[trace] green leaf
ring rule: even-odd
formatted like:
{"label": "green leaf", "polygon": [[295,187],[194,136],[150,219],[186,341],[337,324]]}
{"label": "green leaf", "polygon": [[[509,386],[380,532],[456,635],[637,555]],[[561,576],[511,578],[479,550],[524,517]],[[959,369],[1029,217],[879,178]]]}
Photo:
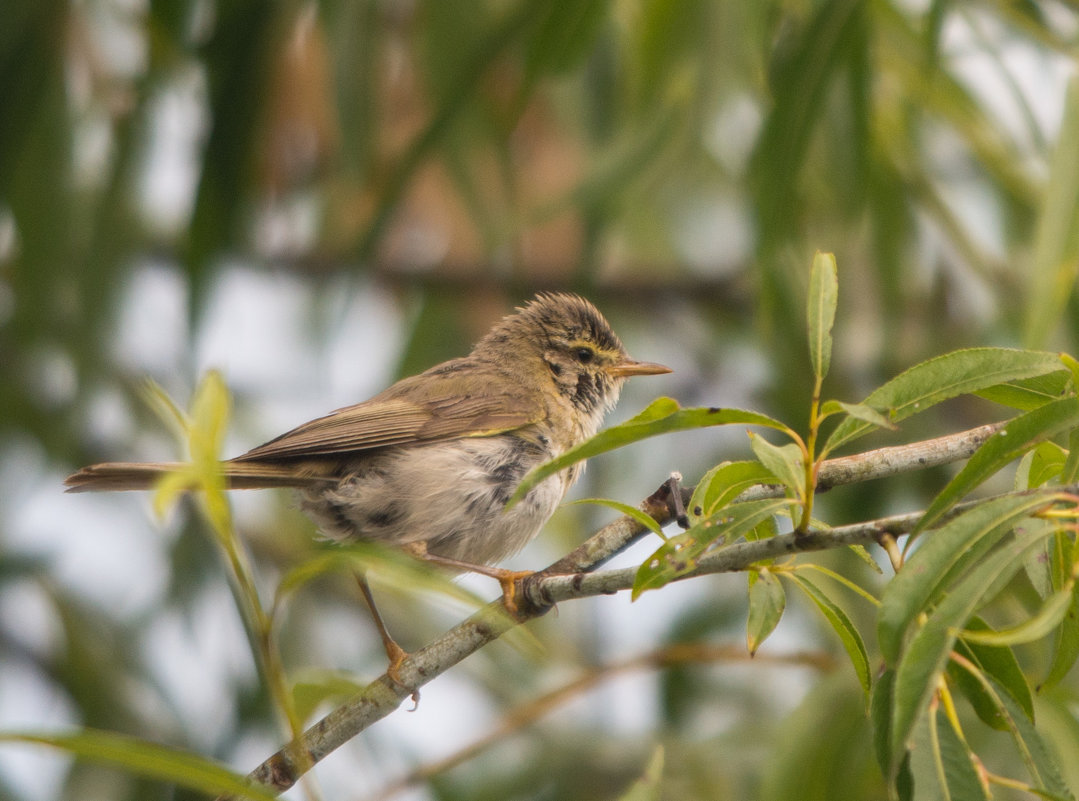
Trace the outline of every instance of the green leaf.
{"label": "green leaf", "polygon": [[295,682],[292,688],[292,693],[294,708],[298,718],[303,721],[308,720],[323,703],[351,697],[358,694],[367,686],[366,682],[361,682],[344,672],[320,670],[308,672],[303,680]]}
{"label": "green leaf", "polygon": [[832,348],[832,334],[838,298],[837,266],[834,254],[818,252],[814,256],[811,269],[807,306],[807,318],[808,336],[811,366],[817,379],[822,380],[828,373]]}
{"label": "green leaf", "polygon": [[802,575],[790,572],[781,574],[795,582],[809,597],[814,602],[837,633],[851,661],[856,674],[868,700],[872,682],[868,655],[862,638],[845,612],[837,605],[814,583]]}
{"label": "green leaf", "polygon": [[661,527],[657,521],[639,508],[624,503],[609,499],[597,498],[587,498],[573,501],[566,505],[589,504],[602,505],[613,509],[631,518],[660,537],[666,539]]}
{"label": "green leaf", "polygon": [[749,432],[751,446],[755,454],[766,469],[773,474],[788,489],[791,496],[800,501],[804,500],[806,492],[805,471],[802,452],[797,444],[791,443],[781,446],[775,445],[753,432]]}
{"label": "green leaf", "polygon": [[988,801],[989,796],[981,782],[974,764],[975,756],[959,737],[945,718],[942,724],[934,710],[929,710],[920,719],[914,731],[911,753],[911,765],[917,801],[954,801]]}
{"label": "green leaf", "polygon": [[988,439],[972,456],[963,468],[936,497],[914,529],[915,533],[925,530],[937,520],[953,505],[987,478],[1037,444],[1079,425],[1079,398],[1067,398],[1052,402],[1011,420],[1006,426]]}
{"label": "green leaf", "polygon": [[[1059,535],[1043,543],[1043,547],[1030,555],[1024,565],[1024,570],[1032,586],[1041,599],[1047,599],[1063,582],[1054,581],[1053,570],[1053,561],[1050,551],[1059,539]],[[1052,521],[1044,519],[1029,519],[1022,524],[1022,530],[1027,530],[1034,526],[1043,526],[1057,529],[1057,524]]]}
{"label": "green leaf", "polygon": [[853,581],[845,576],[823,565],[814,563],[806,563],[796,569],[803,572],[810,571],[818,572],[838,583],[874,606],[879,606],[879,601],[870,593]]}
{"label": "green leaf", "polygon": [[1006,382],[974,392],[974,394],[992,402],[1024,411],[1028,411],[1060,398],[1064,395],[1069,386],[1069,374],[1065,369],[1028,378]]}
{"label": "green leaf", "polygon": [[[956,642],[955,650],[983,673],[992,676],[1011,696],[1020,706],[1029,719],[1033,720],[1034,714],[1033,697],[1025,675],[1010,647],[996,647],[961,639]],[[966,697],[982,721],[992,728],[1003,730],[1007,728],[996,702],[986,694],[983,684],[974,678],[969,669],[952,659],[947,666],[948,674]],[[991,627],[981,618],[975,615],[966,624],[968,630],[989,631]]]}
{"label": "green leaf", "polygon": [[355,542],[347,544],[332,543],[323,550],[292,567],[281,579],[276,589],[272,609],[278,610],[286,599],[305,585],[325,576],[360,572],[378,576],[393,586],[407,587],[411,590],[441,593],[476,608],[485,605],[485,601],[453,580],[449,573],[430,564],[409,556],[398,549],[377,543]]}
{"label": "green leaf", "polygon": [[583,443],[570,449],[558,457],[532,470],[524,478],[506,506],[512,506],[544,479],[576,463],[608,451],[660,434],[719,425],[741,424],[768,427],[794,434],[786,425],[765,415],[745,410],[703,407],[684,409],[673,399],[661,397],[644,409],[640,414],[621,424],[602,431]]}
{"label": "green leaf", "polygon": [[985,558],[959,582],[930,614],[922,627],[917,630],[898,662],[892,721],[892,735],[891,748],[893,760],[889,776],[894,776],[898,766],[894,761],[896,756],[904,751],[918,717],[928,705],[946,665],[960,629],[983,603],[1001,591],[1019,569],[1027,552],[1039,544],[1039,538],[1030,537],[1012,541]]}
{"label": "green leaf", "polygon": [[[965,393],[971,393],[1009,381],[1060,371],[1060,360],[1055,353],[997,348],[976,348],[952,352],[915,365],[872,392],[862,403],[888,415],[893,422],[899,422],[938,403]],[[855,419],[844,420],[832,433],[824,445],[828,453],[875,428],[872,423]]]}
{"label": "green leaf", "polygon": [[986,693],[999,708],[1001,719],[1010,733],[1035,786],[1032,791],[1047,798],[1074,799],[1073,795],[1062,779],[1059,768],[1051,752],[1035,729],[1031,721],[1008,692],[990,675],[974,672],[974,677],[981,682]]}
{"label": "green leaf", "polygon": [[1071,379],[1071,384],[1070,388],[1073,394],[1079,389],[1079,361],[1075,357],[1068,353],[1060,353],[1059,358],[1069,372]]}
{"label": "green leaf", "polygon": [[786,599],[784,589],[775,574],[766,569],[749,573],[748,593],[747,648],[750,654],[754,655],[760,646],[775,629],[784,612]]}
{"label": "green leaf", "polygon": [[561,74],[573,68],[588,54],[607,14],[609,0],[556,0],[546,4],[535,30],[529,36],[524,71],[526,84],[530,85],[541,76],[548,74]]}
{"label": "green leaf", "polygon": [[1065,618],[1070,607],[1075,583],[1070,581],[1065,587],[1051,595],[1043,604],[1036,614],[1023,623],[1007,629],[997,631],[985,630],[964,630],[961,635],[965,641],[994,646],[1008,646],[1032,642],[1049,635]]}
{"label": "green leaf", "polygon": [[848,549],[852,552],[873,571],[882,576],[884,572],[880,565],[873,557],[865,546],[855,543],[848,546]]}
{"label": "green leaf", "polygon": [[143,399],[146,404],[173,433],[178,440],[184,439],[190,422],[187,417],[179,408],[164,389],[153,380],[147,379],[142,384],[140,388]]}
{"label": "green leaf", "polygon": [[822,417],[837,413],[845,413],[850,417],[868,424],[872,426],[894,430],[898,428],[888,417],[876,409],[865,404],[851,404],[831,399],[823,404],[821,410]]}
{"label": "green leaf", "polygon": [[1039,346],[1048,341],[1058,323],[1073,292],[1079,268],[1079,81],[1073,78],[1067,91],[1062,120],[1048,172],[1053,179],[1047,182],[1034,239],[1034,248],[1026,284],[1030,291],[1026,306],[1025,343]]}
{"label": "green leaf", "polygon": [[246,778],[235,773],[219,763],[201,756],[115,733],[101,730],[85,729],[69,734],[51,734],[0,732],[0,742],[17,742],[50,746],[64,750],[80,758],[114,766],[128,773],[176,785],[213,796],[226,794],[242,798],[272,800],[277,795],[264,787],[250,784]]}
{"label": "green leaf", "polygon": [[204,376],[197,387],[192,403],[191,415],[192,459],[197,462],[201,459],[211,459],[215,461],[219,458],[222,449],[230,415],[231,399],[226,385],[220,372],[211,369]]}
{"label": "green leaf", "polygon": [[1043,683],[1043,687],[1055,686],[1067,675],[1079,657],[1079,585],[1073,584],[1070,603],[1066,611],[1063,623],[1057,630],[1056,643],[1053,660],[1048,675]]}
{"label": "green leaf", "polygon": [[1068,456],[1067,451],[1055,443],[1050,441],[1041,443],[1027,454],[1030,458],[1030,462],[1026,465],[1025,480],[1017,489],[1028,489],[1040,487],[1059,477],[1062,472]]}
{"label": "green leaf", "polygon": [[661,798],[662,780],[664,765],[664,747],[660,745],[655,748],[642,776],[634,782],[632,786],[620,797],[619,801],[657,801]]}
{"label": "green leaf", "polygon": [[169,471],[155,481],[152,503],[153,512],[158,519],[162,521],[183,495],[197,486],[197,482],[193,471],[189,465],[183,465],[180,469]]}
{"label": "green leaf", "polygon": [[979,504],[964,512],[922,540],[909,559],[884,590],[878,615],[878,640],[882,654],[889,665],[895,665],[909,628],[915,619],[943,594],[948,586],[969,567],[975,564],[1017,523],[1050,501],[1047,495],[1006,496]]}
{"label": "green leaf", "polygon": [[729,505],[679,535],[671,537],[641,564],[636,574],[631,597],[634,601],[645,591],[662,587],[671,581],[696,569],[697,559],[717,541],[732,541],[747,534],[763,521],[787,507],[791,501],[784,498],[742,502]]}
{"label": "green leaf", "polygon": [[1069,448],[1067,457],[1065,463],[1062,468],[1060,479],[1062,483],[1069,484],[1075,483],[1079,478],[1079,429],[1076,429],[1069,433]]}
{"label": "green leaf", "polygon": [[701,518],[710,516],[720,509],[733,501],[743,492],[753,486],[765,484],[778,483],[778,479],[758,461],[740,461],[738,462],[724,462],[708,471],[696,485],[689,504],[688,513],[694,522]]}
{"label": "green leaf", "polygon": [[872,726],[874,753],[881,771],[885,777],[889,776],[893,762],[891,747],[892,716],[895,675],[894,669],[888,668],[881,673],[874,684],[870,696],[869,715]]}

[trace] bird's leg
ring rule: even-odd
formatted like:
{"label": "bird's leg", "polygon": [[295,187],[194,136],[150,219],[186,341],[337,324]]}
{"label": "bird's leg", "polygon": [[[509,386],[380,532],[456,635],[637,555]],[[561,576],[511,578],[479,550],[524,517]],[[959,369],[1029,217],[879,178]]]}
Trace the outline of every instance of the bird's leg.
{"label": "bird's leg", "polygon": [[684,529],[690,528],[690,521],[685,506],[683,498],[681,485],[682,477],[681,473],[676,471],[671,473],[669,478],[665,484],[669,492],[668,505],[670,512],[672,518]]}
{"label": "bird's leg", "polygon": [[[386,673],[390,679],[399,685],[404,686],[398,672],[401,665],[409,654],[393,639],[375,603],[366,575],[362,572],[356,572],[355,576],[361,592],[369,609],[372,619],[381,638],[389,663]],[[413,700],[418,703],[418,692],[414,692]]]}
{"label": "bird's leg", "polygon": [[503,593],[503,604],[510,615],[516,617],[518,611],[516,582],[534,574],[534,571],[517,571],[464,561],[429,553],[424,542],[418,541],[405,544],[402,549],[415,558],[461,571],[473,572],[488,576],[498,581]]}

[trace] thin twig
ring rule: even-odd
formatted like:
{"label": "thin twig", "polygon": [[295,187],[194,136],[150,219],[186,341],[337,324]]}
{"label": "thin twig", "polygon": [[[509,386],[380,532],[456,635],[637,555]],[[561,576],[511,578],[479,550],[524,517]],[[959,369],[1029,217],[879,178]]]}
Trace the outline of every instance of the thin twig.
{"label": "thin twig", "polygon": [[752,659],[754,663],[794,667],[809,667],[822,671],[830,671],[836,668],[837,662],[828,653],[803,651],[787,654],[751,654],[742,646],[695,643],[679,643],[670,645],[615,663],[590,670],[574,680],[517,707],[504,716],[501,722],[485,735],[444,758],[417,767],[373,796],[370,801],[383,801],[411,787],[443,773],[471,759],[488,748],[536,721],[559,706],[589,691],[602,682],[631,671],[657,669],[686,664],[747,661]]}

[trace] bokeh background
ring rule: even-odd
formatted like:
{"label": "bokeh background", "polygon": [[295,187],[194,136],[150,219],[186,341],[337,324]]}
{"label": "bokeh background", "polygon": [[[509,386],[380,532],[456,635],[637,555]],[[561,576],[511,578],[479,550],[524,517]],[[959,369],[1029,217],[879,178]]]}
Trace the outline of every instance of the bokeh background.
{"label": "bokeh background", "polygon": [[[685,403],[750,407],[803,425],[811,386],[801,305],[814,250],[837,253],[841,299],[828,395],[853,402],[909,364],[953,348],[990,344],[1079,350],[1079,309],[1074,288],[1079,248],[1079,97],[1068,89],[1076,70],[1079,11],[1072,2],[901,0],[681,0],[280,0],[5,0],[0,26],[0,729],[94,726],[194,750],[246,771],[278,748],[282,737],[255,672],[219,559],[200,521],[185,507],[158,521],[145,494],[64,496],[62,477],[84,462],[181,457],[168,429],[142,403],[140,382],[151,376],[183,405],[206,369],[221,368],[235,398],[229,453],[237,453],[305,420],[369,396],[397,378],[463,352],[494,320],[539,289],[575,289],[603,308],[635,357],[669,363],[674,375],[633,381],[611,421],[628,417],[660,393]],[[394,714],[317,769],[324,798],[362,800],[490,731],[513,708],[594,670],[597,684],[458,767],[405,789],[402,799],[615,799],[665,745],[664,798],[880,798],[883,791],[855,678],[816,613],[798,603],[752,663],[744,654],[745,577],[721,576],[669,587],[631,604],[626,596],[571,603],[528,627],[533,639],[492,645],[425,689],[417,712]],[[296,681],[369,680],[383,670],[382,652],[348,576],[322,580],[292,600],[280,634],[288,670]],[[691,482],[716,461],[748,455],[744,431],[706,431],[648,442],[594,461],[575,497],[606,496],[635,504],[676,469]],[[189,794],[36,748],[0,747],[0,800],[190,798]],[[237,494],[236,517],[269,596],[279,575],[319,545],[285,492]],[[415,648],[468,614],[467,606],[386,582],[376,587],[399,639]],[[919,507],[942,472],[832,493],[819,513],[835,524]],[[566,507],[512,566],[540,568],[612,516],[596,506]],[[879,439],[882,444],[955,431],[1001,415],[986,404],[962,401]],[[693,664],[602,673],[603,669],[677,641],[725,648]],[[1041,719],[1056,743],[1076,743],[1075,688],[1064,687]],[[839,555],[828,562],[870,586],[880,579]],[[491,583],[467,577],[465,586],[493,598]],[[867,624],[872,612],[851,599],[849,613]]]}

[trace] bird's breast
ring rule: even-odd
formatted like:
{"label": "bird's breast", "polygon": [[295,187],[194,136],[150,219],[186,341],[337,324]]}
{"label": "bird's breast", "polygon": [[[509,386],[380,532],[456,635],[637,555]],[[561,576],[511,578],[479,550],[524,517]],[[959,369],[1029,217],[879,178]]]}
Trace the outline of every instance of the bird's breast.
{"label": "bird's breast", "polygon": [[555,455],[556,447],[551,435],[535,430],[525,437],[512,434],[451,440],[422,446],[392,449],[360,460],[331,488],[301,491],[301,504],[326,535],[339,540],[360,539],[399,545],[423,540],[431,553],[474,563],[491,563],[511,556],[531,540],[551,516],[574,478],[564,472],[537,485],[523,500],[507,510],[505,505],[527,472]]}

